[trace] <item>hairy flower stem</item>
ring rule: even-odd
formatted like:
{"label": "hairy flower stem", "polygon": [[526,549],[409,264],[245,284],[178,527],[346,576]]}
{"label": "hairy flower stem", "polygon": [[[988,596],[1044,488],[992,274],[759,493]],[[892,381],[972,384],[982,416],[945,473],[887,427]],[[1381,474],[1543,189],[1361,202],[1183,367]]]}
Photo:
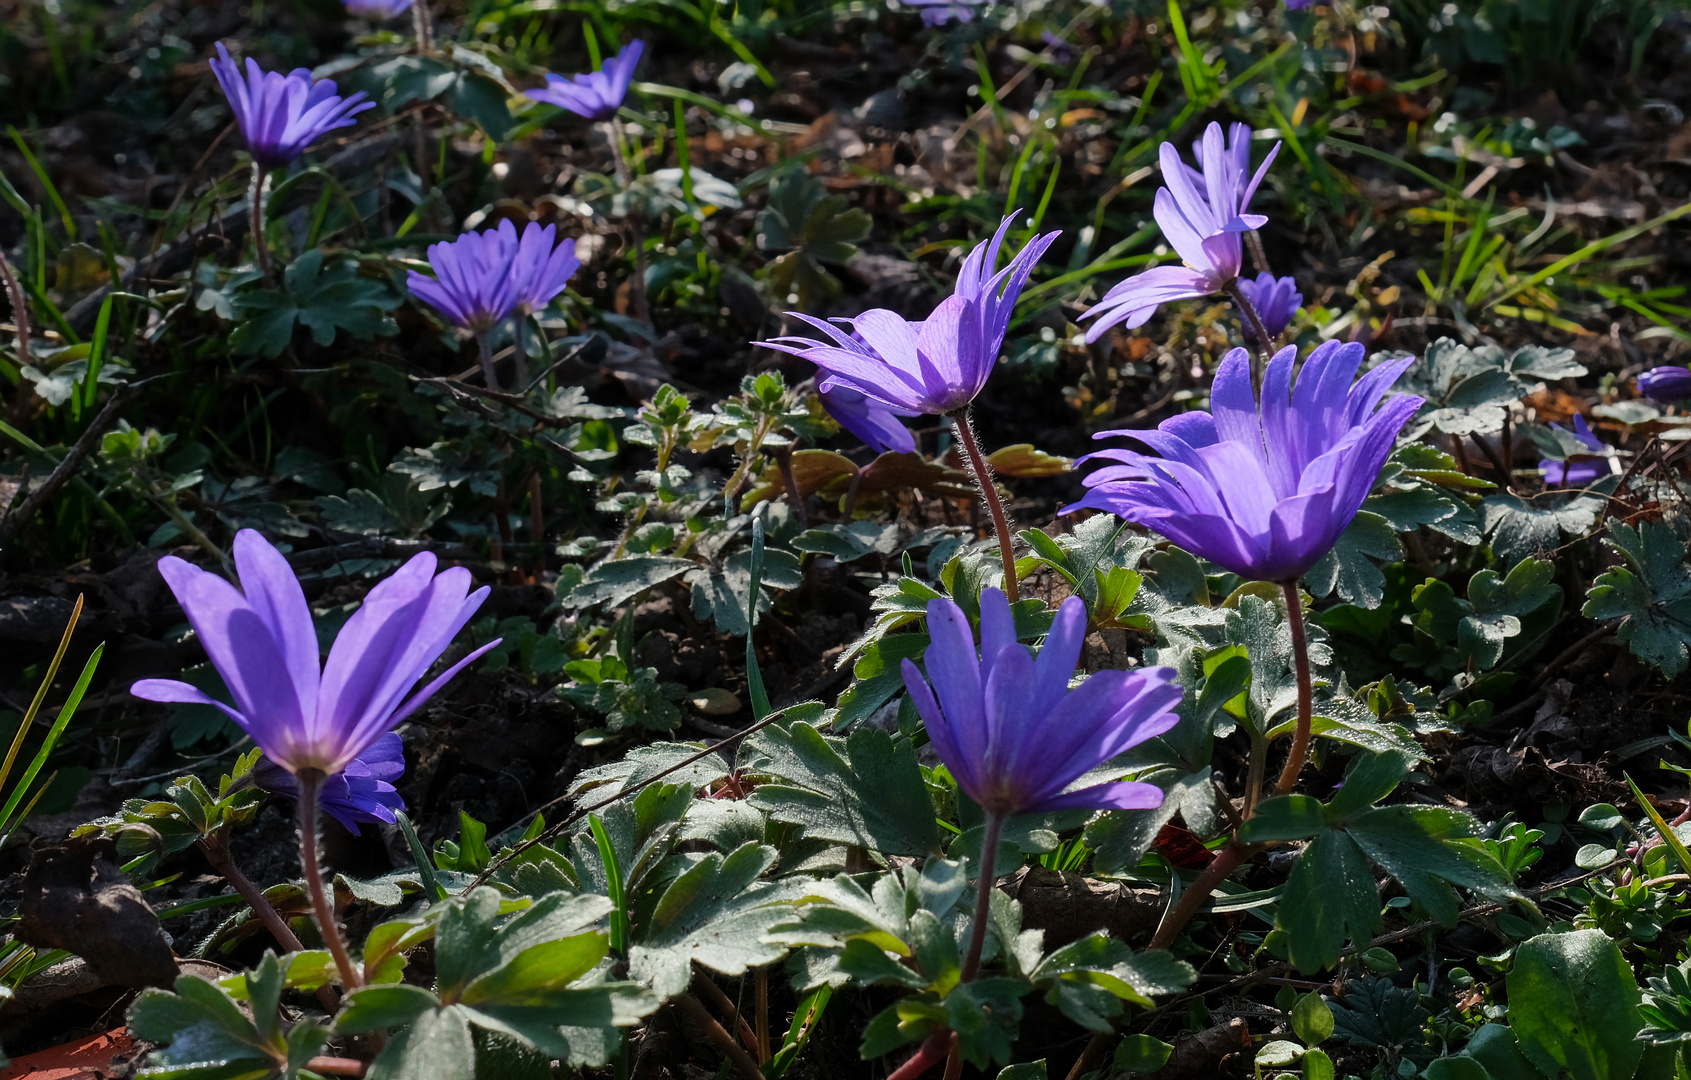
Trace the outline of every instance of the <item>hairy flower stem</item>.
{"label": "hairy flower stem", "polygon": [[1253,387],[1260,400],[1263,368],[1267,363],[1273,344],[1273,338],[1269,335],[1256,310],[1240,288],[1236,279],[1227,282],[1225,290],[1253,329],[1256,346],[1252,368]]}
{"label": "hairy flower stem", "polygon": [[966,983],[973,980],[978,970],[990,915],[991,898],[995,883],[994,873],[997,850],[1005,821],[1005,814],[998,812],[989,812],[982,841],[980,860],[979,886],[970,942],[961,973],[961,982]]}
{"label": "hairy flower stem", "polygon": [[[284,953],[296,953],[304,951],[304,947],[287,923],[265,897],[262,892],[237,865],[227,847],[227,838],[219,832],[214,832],[195,842],[214,870],[230,884],[270,932]],[[331,1016],[339,1006],[339,996],[331,986],[324,985],[318,989],[316,997]]]}
{"label": "hairy flower stem", "polygon": [[1287,794],[1295,785],[1306,759],[1311,737],[1313,686],[1307,644],[1306,629],[1297,580],[1283,581],[1294,653],[1294,665],[1297,682],[1297,720],[1289,757],[1276,785],[1278,794]]}
{"label": "hairy flower stem", "polygon": [[1235,840],[1231,842],[1214,856],[1211,862],[1181,896],[1175,908],[1164,918],[1147,948],[1166,949],[1171,947],[1182,931],[1214,891],[1251,853],[1251,849]]}
{"label": "hairy flower stem", "polygon": [[888,1076],[886,1080],[913,1080],[939,1062],[946,1059],[957,1043],[958,1035],[947,1029],[942,1029],[926,1037],[915,1054]]}
{"label": "hairy flower stem", "polygon": [[320,770],[308,769],[296,774],[300,789],[298,798],[299,830],[303,877],[321,935],[336,964],[344,991],[350,993],[362,984],[359,970],[352,960],[339,931],[333,906],[326,892],[318,856],[317,814],[319,794],[325,777]]}
{"label": "hairy flower stem", "polygon": [[1259,234],[1255,229],[1246,231],[1243,235],[1252,259],[1253,264],[1259,273],[1271,273],[1263,245]]}
{"label": "hairy flower stem", "polygon": [[416,50],[418,54],[425,55],[433,51],[432,29],[428,6],[426,0],[417,0],[412,9],[413,16]]}
{"label": "hairy flower stem", "polygon": [[1006,515],[992,478],[991,468],[981,450],[966,407],[950,414],[976,480],[993,520],[999,543],[1003,569],[1005,596],[1012,605],[1020,599],[1010,529]]}
{"label": "hairy flower stem", "polygon": [[526,395],[529,389],[526,344],[526,317],[519,312],[512,320],[513,350],[513,366],[517,393]]}
{"label": "hairy flower stem", "polygon": [[495,392],[499,392],[500,388],[494,364],[489,331],[483,331],[475,335],[478,348],[478,356],[486,388]]}
{"label": "hairy flower stem", "polygon": [[268,281],[270,277],[269,256],[266,242],[264,192],[268,172],[255,163],[252,167],[248,193],[249,229],[255,246],[256,264],[263,278]]}

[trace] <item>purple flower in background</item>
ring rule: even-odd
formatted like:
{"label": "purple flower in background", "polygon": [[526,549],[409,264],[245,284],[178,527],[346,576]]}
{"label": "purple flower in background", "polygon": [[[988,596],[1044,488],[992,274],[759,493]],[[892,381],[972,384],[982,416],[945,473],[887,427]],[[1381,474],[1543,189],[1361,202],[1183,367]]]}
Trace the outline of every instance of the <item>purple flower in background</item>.
{"label": "purple flower in background", "polygon": [[556,226],[531,222],[525,227],[517,246],[515,261],[509,271],[514,283],[514,311],[526,316],[542,309],[561,292],[581,264],[575,253],[575,239],[567,238],[554,246]]}
{"label": "purple flower in background", "polygon": [[407,11],[412,7],[414,0],[344,0],[348,13],[375,22],[386,20]]}
{"label": "purple flower in background", "polygon": [[1289,10],[1299,10],[1308,7],[1314,0],[1286,0],[1286,8]]}
{"label": "purple flower in background", "polygon": [[1153,216],[1185,265],[1153,267],[1116,285],[1082,317],[1097,318],[1085,337],[1091,343],[1117,325],[1134,328],[1144,324],[1161,303],[1216,294],[1239,275],[1243,257],[1240,233],[1258,228],[1268,219],[1245,211],[1278,151],[1277,142],[1253,175],[1249,170],[1251,129],[1241,123],[1233,124],[1225,141],[1219,124],[1211,123],[1193,149],[1202,171],[1187,167],[1172,143],[1161,144],[1160,159],[1165,186],[1156,191]]}
{"label": "purple flower in background", "polygon": [[591,73],[566,77],[548,73],[546,88],[526,91],[528,98],[558,106],[592,121],[610,120],[621,106],[631,84],[634,72],[644,52],[644,43],[638,39],[629,43],[615,56],[604,61],[599,70]]}
{"label": "purple flower in background", "polygon": [[900,0],[902,5],[919,9],[924,26],[933,27],[940,26],[953,19],[963,23],[970,23],[975,17],[974,6],[980,4],[984,0]]}
{"label": "purple flower in background", "polygon": [[1691,398],[1691,369],[1683,366],[1663,365],[1641,374],[1637,378],[1638,391],[1645,396],[1661,402],[1668,403]]}
{"label": "purple flower in background", "polygon": [[844,428],[878,453],[890,452],[911,453],[915,450],[914,436],[897,417],[920,415],[911,411],[892,408],[845,385],[836,383],[831,388],[817,391],[827,413]]}
{"label": "purple flower in background", "polygon": [[[1547,487],[1584,487],[1611,473],[1611,458],[1574,454],[1565,460],[1541,459],[1539,469]],[[1591,431],[1583,415],[1575,413],[1572,432],[1556,423],[1551,423],[1549,427],[1570,435],[1584,446],[1600,454],[1606,450],[1606,444]]]}
{"label": "purple flower in background", "polygon": [[1094,437],[1126,436],[1142,442],[1161,456],[1154,457],[1129,450],[1106,450],[1087,456],[1120,462],[1094,471],[1084,481],[1092,490],[1063,514],[1085,507],[1104,510],[1159,533],[1189,551],[1247,579],[1285,582],[1298,578],[1326,554],[1353,519],[1373,486],[1400,429],[1424,402],[1420,397],[1398,396],[1376,410],[1381,399],[1414,359],[1404,358],[1379,365],[1352,384],[1365,352],[1362,344],[1327,342],[1310,352],[1292,388],[1295,347],[1281,349],[1266,367],[1260,408],[1252,389],[1247,351],[1234,348],[1219,366],[1211,391],[1212,413],[1188,412],[1165,421],[1155,430],[1103,431]]}
{"label": "purple flower in background", "polygon": [[265,171],[283,166],[300,156],[308,146],[330,131],[355,124],[354,115],[374,106],[361,91],[344,98],[336,95],[336,84],[330,80],[313,81],[307,69],[297,69],[285,75],[264,71],[249,57],[246,61],[246,77],[220,41],[216,46],[218,57],[210,65],[224,92],[254,161]]}
{"label": "purple flower in background", "polygon": [[[1303,298],[1292,277],[1275,278],[1271,273],[1263,272],[1255,279],[1241,277],[1238,281],[1238,288],[1256,312],[1266,331],[1271,337],[1278,338],[1302,304]],[[1248,318],[1243,324],[1242,331],[1246,338],[1254,340],[1255,332]]]}
{"label": "purple flower in background", "polygon": [[1017,640],[1010,607],[1003,593],[991,587],[981,592],[981,644],[978,654],[968,619],[951,599],[931,599],[926,610],[931,641],[924,656],[927,680],[908,658],[901,663],[903,679],[936,751],[964,792],[991,814],[1004,815],[1074,809],[1143,809],[1161,805],[1162,790],[1149,783],[1116,781],[1066,791],[1076,780],[1129,748],[1173,728],[1182,694],[1171,668],[1097,671],[1071,692],[1069,687],[1086,633],[1085,604],[1075,596],[1063,602],[1036,660]]}
{"label": "purple flower in background", "polygon": [[435,575],[436,559],[432,552],[416,555],[373,589],[340,631],[320,671],[318,639],[302,589],[286,559],[257,532],[243,529],[235,538],[234,557],[242,589],[175,557],[160,559],[159,568],[235,702],[233,710],[194,687],[176,680],[146,679],[131,686],[133,695],[152,701],[216,705],[232,718],[276,764],[293,773],[314,769],[330,776],[344,769],[425,702],[463,668],[497,643],[482,646],[410,697],[403,696],[428,671],[490,592],[486,586],[470,594],[471,575],[460,566]]}
{"label": "purple flower in background", "polygon": [[479,335],[485,333],[513,312],[518,299],[518,289],[528,283],[515,273],[521,246],[514,226],[508,218],[495,228],[479,232],[466,232],[453,241],[433,244],[427,250],[429,262],[437,277],[432,279],[414,270],[408,273],[407,283],[409,290],[456,324]]}
{"label": "purple flower in background", "polygon": [[1068,63],[1073,61],[1075,55],[1073,46],[1062,38],[1049,30],[1043,30],[1041,34],[1041,41],[1051,52],[1053,59],[1060,63]]}
{"label": "purple flower in background", "polygon": [[[395,811],[404,810],[404,803],[393,784],[404,772],[403,743],[397,732],[387,732],[348,765],[344,771],[323,781],[319,795],[319,805],[355,835],[360,835],[360,823],[395,823]],[[260,788],[298,801],[299,783],[290,771],[262,757],[252,771],[253,780]]]}
{"label": "purple flower in background", "polygon": [[976,246],[961,266],[954,294],[938,305],[925,321],[910,321],[887,309],[872,309],[846,322],[856,331],[852,334],[829,322],[797,312],[787,313],[825,334],[829,341],[789,335],[760,344],[807,359],[826,372],[818,385],[823,392],[842,385],[889,406],[916,414],[948,415],[964,408],[977,396],[995,367],[1013,308],[1035,264],[1059,234],[1055,232],[1033,238],[1003,270],[993,273],[1002,242],[1015,215],[1006,216],[992,239]]}

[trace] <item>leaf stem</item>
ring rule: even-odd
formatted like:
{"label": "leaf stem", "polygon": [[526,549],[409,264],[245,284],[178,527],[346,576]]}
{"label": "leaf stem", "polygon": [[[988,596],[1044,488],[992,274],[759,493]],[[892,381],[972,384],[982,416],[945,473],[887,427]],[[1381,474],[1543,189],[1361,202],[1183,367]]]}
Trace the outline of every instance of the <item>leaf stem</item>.
{"label": "leaf stem", "polygon": [[1163,920],[1147,948],[1152,949],[1168,949],[1215,889],[1250,855],[1250,849],[1235,840],[1220,850],[1192,884],[1182,895],[1175,908]]}
{"label": "leaf stem", "polygon": [[1294,654],[1294,665],[1297,682],[1297,720],[1289,757],[1276,785],[1276,791],[1281,794],[1288,793],[1295,785],[1306,759],[1311,738],[1312,704],[1313,690],[1306,629],[1297,580],[1292,579],[1282,583],[1285,593]]}
{"label": "leaf stem", "polygon": [[888,1076],[886,1080],[913,1080],[934,1065],[947,1058],[957,1042],[957,1034],[947,1029],[942,1029],[930,1035],[923,1041],[916,1053]]}
{"label": "leaf stem", "polygon": [[956,427],[961,444],[964,448],[972,471],[991,515],[998,538],[1003,569],[1005,595],[1012,605],[1019,600],[1019,591],[1010,529],[1006,515],[992,478],[991,468],[982,452],[966,407],[949,415]]}
{"label": "leaf stem", "polygon": [[336,964],[345,991],[349,993],[362,985],[359,969],[352,960],[339,930],[333,906],[326,892],[318,856],[317,815],[318,799],[325,776],[319,769],[305,769],[296,774],[299,785],[298,812],[300,846],[303,876],[321,935]]}
{"label": "leaf stem", "polygon": [[690,993],[684,992],[672,1000],[702,1029],[745,1080],[766,1080],[756,1060],[736,1042],[708,1010]]}

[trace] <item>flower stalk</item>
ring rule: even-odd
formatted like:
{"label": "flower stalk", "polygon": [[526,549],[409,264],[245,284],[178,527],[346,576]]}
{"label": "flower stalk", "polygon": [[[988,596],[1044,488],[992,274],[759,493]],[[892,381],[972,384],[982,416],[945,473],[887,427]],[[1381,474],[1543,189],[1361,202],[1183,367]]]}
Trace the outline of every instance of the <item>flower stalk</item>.
{"label": "flower stalk", "polygon": [[970,942],[961,973],[961,983],[971,982],[977,974],[990,916],[991,898],[995,883],[996,854],[1007,815],[989,810],[982,841],[980,860],[979,885]]}
{"label": "flower stalk", "polygon": [[256,264],[261,274],[267,282],[270,278],[269,258],[265,233],[265,190],[269,172],[255,161],[252,166],[248,192],[249,228],[255,247]]}
{"label": "flower stalk", "polygon": [[300,788],[298,802],[298,823],[303,875],[315,918],[325,944],[333,957],[345,991],[349,993],[362,985],[360,970],[354,962],[340,933],[333,905],[326,891],[318,855],[317,815],[318,799],[325,776],[320,770],[304,769],[297,773]]}
{"label": "flower stalk", "polygon": [[1224,288],[1254,332],[1256,345],[1251,368],[1253,390],[1260,396],[1262,379],[1262,369],[1267,364],[1273,341],[1255,307],[1245,295],[1236,278],[1227,282]]}
{"label": "flower stalk", "polygon": [[1003,570],[1005,595],[1012,605],[1020,599],[1009,523],[994,483],[990,466],[980,447],[966,407],[951,414],[959,439],[993,521],[999,544]]}
{"label": "flower stalk", "polygon": [[1294,787],[1307,757],[1311,736],[1313,684],[1308,652],[1306,628],[1297,581],[1292,579],[1283,582],[1293,646],[1295,671],[1297,683],[1297,718],[1290,754],[1276,785],[1277,794],[1287,794]]}
{"label": "flower stalk", "polygon": [[491,391],[499,392],[501,388],[497,377],[491,345],[490,332],[486,331],[475,334],[475,339],[477,343],[479,363],[482,371],[485,386]]}

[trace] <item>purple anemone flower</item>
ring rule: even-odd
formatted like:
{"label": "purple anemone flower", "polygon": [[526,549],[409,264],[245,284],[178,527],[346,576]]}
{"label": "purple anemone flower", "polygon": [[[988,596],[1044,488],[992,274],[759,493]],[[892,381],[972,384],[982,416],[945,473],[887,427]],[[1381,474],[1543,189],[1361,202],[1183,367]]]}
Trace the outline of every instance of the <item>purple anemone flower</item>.
{"label": "purple anemone flower", "polygon": [[1254,174],[1249,171],[1251,130],[1242,123],[1233,124],[1225,141],[1219,123],[1211,123],[1193,149],[1202,171],[1186,166],[1172,142],[1160,145],[1160,160],[1165,186],[1156,191],[1153,216],[1185,265],[1153,267],[1116,285],[1082,317],[1096,319],[1085,338],[1093,343],[1117,324],[1132,329],[1144,324],[1162,303],[1220,293],[1240,272],[1243,254],[1240,233],[1259,228],[1268,218],[1247,212],[1251,200],[1280,148],[1276,142]]}
{"label": "purple anemone flower", "polygon": [[308,146],[332,130],[356,124],[353,115],[375,106],[361,91],[344,98],[337,95],[335,82],[327,80],[314,81],[307,69],[297,69],[285,75],[261,70],[252,58],[246,58],[246,77],[220,41],[216,47],[218,57],[210,65],[226,96],[253,159],[265,171],[284,166],[300,156]]}
{"label": "purple anemone flower", "polygon": [[[1584,487],[1611,473],[1611,459],[1604,457],[1592,457],[1576,454],[1564,460],[1541,459],[1539,469],[1547,487]],[[1581,444],[1600,454],[1606,450],[1606,444],[1591,431],[1583,415],[1574,414],[1572,432],[1553,421],[1550,427],[1571,435]]]}
{"label": "purple anemone flower", "polygon": [[[319,791],[319,805],[355,835],[360,835],[360,823],[395,823],[395,812],[404,810],[404,802],[393,784],[404,773],[403,742],[396,732],[387,732],[346,766],[344,771],[325,780]],[[262,789],[298,801],[299,783],[290,771],[262,757],[252,771],[253,781]]]}
{"label": "purple anemone flower", "polygon": [[413,6],[414,0],[344,0],[346,9],[351,14],[375,22],[383,21],[403,13]]}
{"label": "purple anemone flower", "polygon": [[847,386],[836,383],[831,388],[818,391],[819,397],[825,409],[834,420],[876,452],[912,453],[915,449],[914,436],[898,417],[920,415],[911,411],[890,407]]}
{"label": "purple anemone flower", "polygon": [[953,19],[963,23],[972,22],[976,14],[974,7],[985,0],[900,0],[901,5],[918,9],[925,27],[941,26]]}
{"label": "purple anemone flower", "polygon": [[599,70],[591,73],[566,77],[547,73],[547,87],[525,92],[529,98],[558,106],[592,121],[611,120],[623,103],[644,50],[644,42],[636,40],[629,43],[615,56],[604,61]]}
{"label": "purple anemone flower", "polygon": [[1080,777],[1128,749],[1173,728],[1182,694],[1171,668],[1097,671],[1071,692],[1069,688],[1086,634],[1086,607],[1077,596],[1063,602],[1036,660],[1017,640],[1011,610],[1003,592],[989,587],[980,593],[981,645],[978,654],[968,619],[952,600],[937,597],[926,606],[931,641],[924,656],[927,680],[909,659],[902,661],[902,676],[935,750],[963,791],[990,814],[1008,815],[1072,809],[1140,809],[1160,806],[1164,794],[1154,784],[1118,780],[1067,791]]}
{"label": "purple anemone flower", "polygon": [[1406,394],[1375,408],[1414,358],[1404,358],[1379,365],[1352,384],[1365,352],[1362,344],[1327,342],[1312,350],[1292,387],[1296,347],[1282,348],[1266,367],[1260,408],[1252,390],[1250,361],[1244,349],[1233,349],[1220,364],[1211,391],[1212,413],[1188,412],[1165,421],[1155,430],[1103,431],[1094,437],[1128,436],[1152,448],[1158,458],[1119,448],[1086,456],[1120,462],[1094,471],[1084,481],[1091,491],[1062,513],[1087,508],[1104,510],[1157,532],[1189,551],[1247,579],[1286,582],[1300,577],[1325,555],[1352,520],[1372,488],[1401,428],[1424,402]]}
{"label": "purple anemone flower", "polygon": [[1671,403],[1691,397],[1691,369],[1683,366],[1663,365],[1641,374],[1637,378],[1638,391],[1645,396],[1664,403]]}
{"label": "purple anemone flower", "polygon": [[823,333],[830,341],[788,335],[759,344],[809,360],[826,373],[817,386],[824,392],[842,385],[891,407],[915,414],[948,415],[969,406],[995,368],[1014,306],[1035,264],[1058,235],[1057,231],[1032,238],[1005,268],[993,274],[1003,240],[1016,214],[1005,217],[995,235],[974,248],[961,266],[954,294],[938,305],[925,321],[910,321],[887,309],[872,309],[844,322],[856,332],[799,312],[787,313]]}
{"label": "purple anemone flower", "polygon": [[515,273],[521,246],[514,226],[508,218],[491,230],[463,233],[455,241],[434,243],[426,251],[436,277],[432,279],[414,270],[408,273],[407,286],[411,291],[456,324],[477,334],[483,334],[511,314],[518,300],[518,289],[528,283]]}
{"label": "purple anemone flower", "polygon": [[575,240],[569,237],[554,246],[556,226],[530,222],[525,228],[517,245],[515,262],[510,269],[510,275],[515,281],[514,310],[525,317],[542,309],[561,292],[581,264],[575,253]]}
{"label": "purple anemone flower", "polygon": [[1286,8],[1289,10],[1299,10],[1308,7],[1315,0],[1286,0]]}
{"label": "purple anemone flower", "polygon": [[321,670],[317,636],[302,588],[285,558],[257,532],[243,529],[234,540],[234,558],[242,588],[173,556],[159,560],[159,568],[235,702],[234,710],[187,683],[165,679],[143,679],[130,688],[134,695],[151,701],[216,705],[232,718],[274,763],[296,774],[307,769],[337,774],[424,703],[463,668],[497,643],[482,646],[406,699],[405,694],[426,673],[489,594],[488,587],[469,593],[471,574],[459,566],[435,575],[436,556],[426,552],[415,556],[373,589],[340,631]]}
{"label": "purple anemone flower", "polygon": [[[1277,338],[1289,323],[1304,301],[1301,293],[1297,291],[1295,279],[1291,277],[1275,278],[1271,273],[1263,272],[1255,279],[1240,277],[1238,287],[1257,314],[1270,338]],[[1242,328],[1245,338],[1254,340],[1255,332],[1248,318]]]}

